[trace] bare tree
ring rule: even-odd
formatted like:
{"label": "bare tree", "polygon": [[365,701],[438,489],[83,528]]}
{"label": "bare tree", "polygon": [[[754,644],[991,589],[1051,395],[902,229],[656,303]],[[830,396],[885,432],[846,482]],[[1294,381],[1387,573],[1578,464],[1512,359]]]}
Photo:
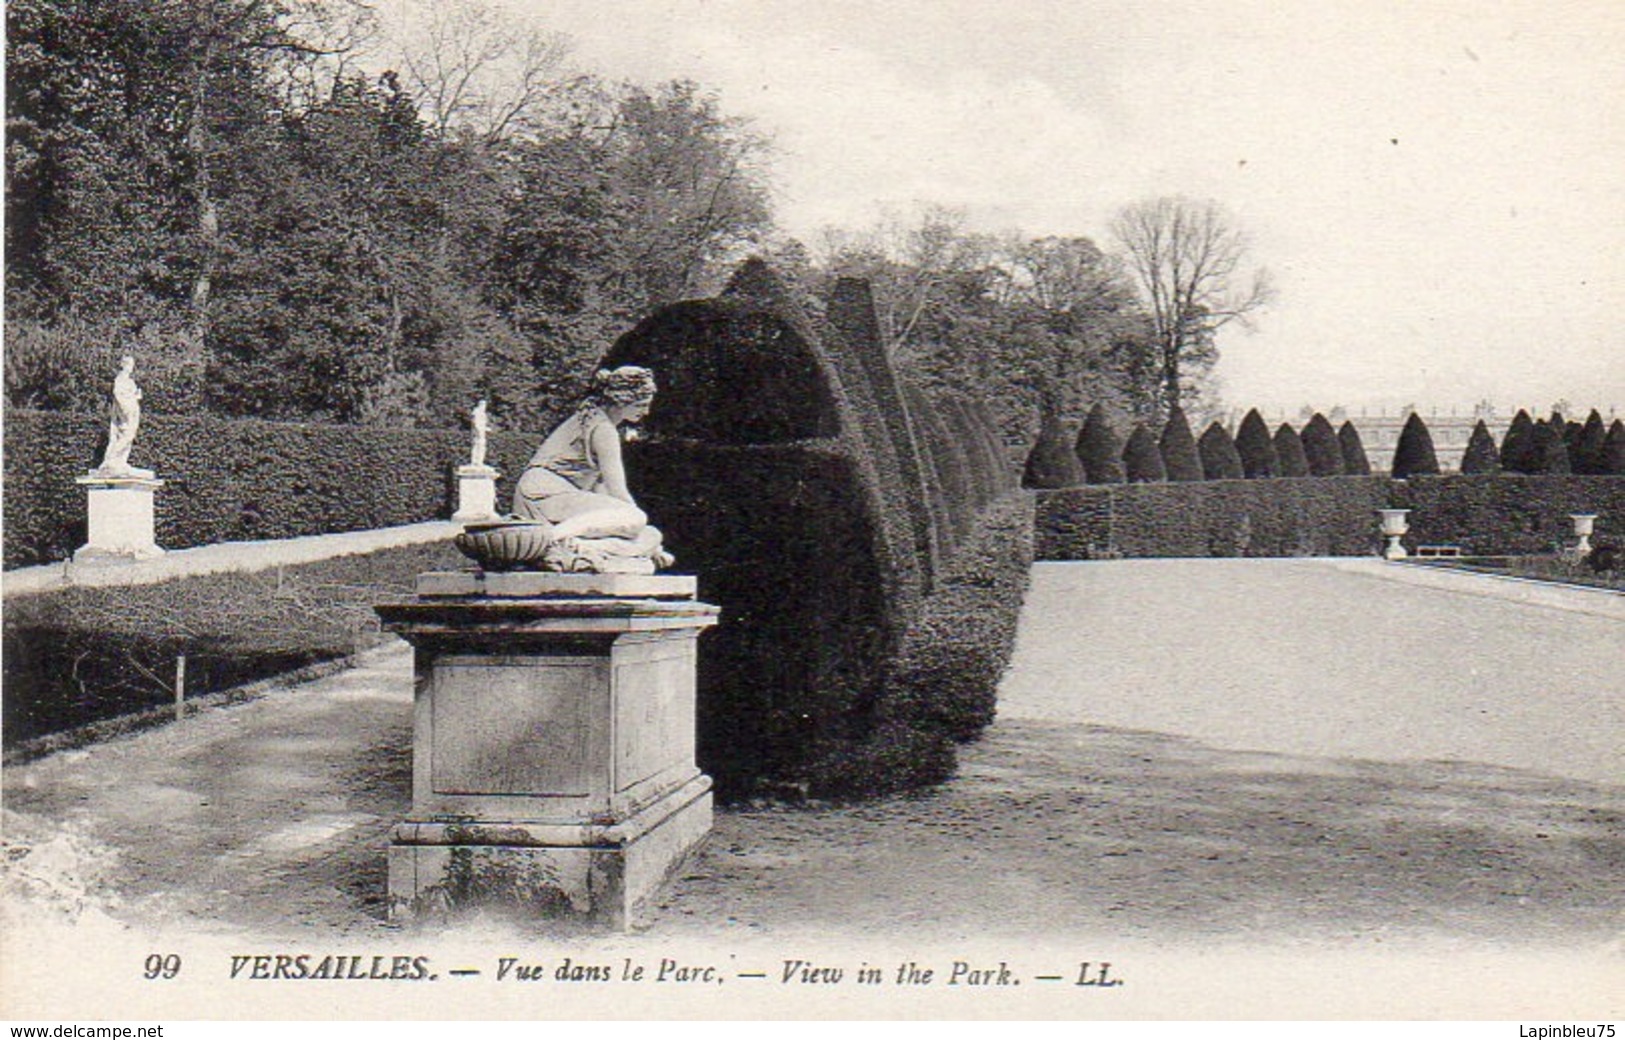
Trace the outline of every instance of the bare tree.
{"label": "bare tree", "polygon": [[536,130],[547,121],[549,104],[565,80],[573,42],[566,34],[548,31],[479,0],[415,0],[403,6],[403,19],[392,28],[393,48],[404,86],[419,101],[424,121],[441,134],[463,131],[489,143]]}
{"label": "bare tree", "polygon": [[966,232],[964,212],[932,204],[911,219],[896,212],[887,212],[876,226],[858,233],[825,227],[818,245],[820,266],[833,275],[860,277],[871,282],[882,337],[888,354],[895,357],[910,343],[924,320],[945,307],[954,278],[987,267],[995,249],[991,238]]}
{"label": "bare tree", "polygon": [[1234,320],[1250,328],[1250,315],[1270,301],[1274,294],[1268,271],[1259,267],[1248,276],[1241,273],[1248,242],[1217,203],[1175,196],[1149,199],[1125,207],[1112,223],[1112,231],[1125,250],[1127,261],[1145,297],[1153,328],[1152,347],[1163,407],[1171,408],[1190,392],[1193,380],[1217,360],[1216,331]]}

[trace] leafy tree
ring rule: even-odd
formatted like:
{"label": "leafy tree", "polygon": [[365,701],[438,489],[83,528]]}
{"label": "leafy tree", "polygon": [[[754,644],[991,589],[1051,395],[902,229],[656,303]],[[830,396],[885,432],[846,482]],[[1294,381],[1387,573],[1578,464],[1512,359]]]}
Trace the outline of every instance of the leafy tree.
{"label": "leafy tree", "polygon": [[1545,474],[1567,474],[1571,472],[1570,460],[1560,432],[1560,428],[1545,420],[1535,423],[1533,434],[1531,455],[1535,461],[1535,468],[1530,472]]}
{"label": "leafy tree", "polygon": [[1349,475],[1366,476],[1371,474],[1370,465],[1357,429],[1351,421],[1346,420],[1338,430],[1339,444],[1344,466],[1344,472]]}
{"label": "leafy tree", "polygon": [[1107,417],[1104,405],[1096,402],[1088,414],[1076,442],[1076,453],[1082,465],[1085,479],[1089,484],[1122,483],[1126,479],[1121,462],[1122,442],[1115,433]]}
{"label": "leafy tree", "polygon": [[1195,481],[1204,479],[1202,461],[1183,410],[1175,405],[1170,410],[1159,441],[1159,447],[1167,480],[1174,481]]}
{"label": "leafy tree", "polygon": [[1235,441],[1235,446],[1242,463],[1244,476],[1249,479],[1275,478],[1281,475],[1281,466],[1272,438],[1262,417],[1256,409],[1251,409],[1239,425]]}
{"label": "leafy tree", "polygon": [[1309,465],[1303,445],[1297,431],[1288,423],[1283,423],[1277,430],[1273,438],[1273,443],[1281,469],[1281,477],[1305,477],[1310,475]]}
{"label": "leafy tree", "polygon": [[1037,440],[1028,456],[1024,470],[1023,487],[1038,489],[1061,488],[1084,484],[1084,472],[1072,441],[1058,415],[1051,414],[1045,417]]}
{"label": "leafy tree", "polygon": [[1481,418],[1475,425],[1464,453],[1459,472],[1466,474],[1491,474],[1500,471],[1500,458],[1493,437],[1490,433],[1485,422]]}
{"label": "leafy tree", "polygon": [[1527,411],[1520,408],[1503,437],[1500,449],[1500,461],[1505,472],[1525,473],[1538,472],[1539,460],[1535,454],[1534,433],[1534,423]]}
{"label": "leafy tree", "polygon": [[1406,479],[1413,476],[1439,475],[1440,470],[1430,432],[1420,414],[1412,411],[1401,431],[1391,469],[1391,476],[1395,479]]}
{"label": "leafy tree", "polygon": [[1220,422],[1214,420],[1204,432],[1198,442],[1198,450],[1206,480],[1242,479],[1245,475],[1243,463],[1236,446],[1228,432]]}
{"label": "leafy tree", "polygon": [[1243,283],[1241,269],[1248,247],[1247,240],[1216,202],[1161,196],[1124,207],[1113,222],[1112,231],[1126,253],[1128,265],[1137,279],[1150,316],[1161,404],[1177,406],[1193,391],[1195,383],[1217,360],[1216,333],[1233,320],[1247,326],[1253,313],[1268,302],[1273,294],[1268,273],[1261,268]]}
{"label": "leafy tree", "polygon": [[1167,478],[1157,441],[1143,424],[1136,424],[1125,445],[1123,456],[1124,471],[1128,482],[1161,482]]}
{"label": "leafy tree", "polygon": [[1345,471],[1341,449],[1338,438],[1329,421],[1320,413],[1316,412],[1305,426],[1300,436],[1301,444],[1310,474],[1317,477],[1342,475]]}
{"label": "leafy tree", "polygon": [[1602,454],[1603,460],[1601,472],[1605,475],[1625,476],[1625,420],[1615,419],[1610,426],[1605,440]]}

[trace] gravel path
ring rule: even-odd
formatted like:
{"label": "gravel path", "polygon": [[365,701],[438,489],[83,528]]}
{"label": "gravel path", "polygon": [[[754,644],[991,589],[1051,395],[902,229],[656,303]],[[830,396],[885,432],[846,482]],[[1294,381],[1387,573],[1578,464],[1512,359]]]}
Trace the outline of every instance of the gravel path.
{"label": "gravel path", "polygon": [[[720,813],[711,844],[676,883],[639,942],[896,944],[1154,948],[1224,944],[1292,950],[1564,951],[1625,981],[1625,789],[1619,621],[1391,582],[1317,561],[1148,561],[1037,566],[997,724],[963,754],[959,778],[927,794],[850,807],[746,808]],[[409,802],[410,654],[397,643],[365,656],[354,670],[165,727],[5,771],[5,904],[61,917],[87,913],[222,936],[252,933],[306,942],[366,942],[398,937],[382,920],[384,846],[393,821]],[[576,934],[538,925],[531,937]]]}

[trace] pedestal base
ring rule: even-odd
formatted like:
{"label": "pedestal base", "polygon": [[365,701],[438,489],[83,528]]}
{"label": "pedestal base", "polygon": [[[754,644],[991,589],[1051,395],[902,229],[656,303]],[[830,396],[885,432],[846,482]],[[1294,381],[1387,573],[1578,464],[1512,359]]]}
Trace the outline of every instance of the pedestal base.
{"label": "pedestal base", "polygon": [[386,629],[401,635],[416,647],[412,810],[396,828],[389,854],[390,917],[399,921],[433,918],[477,908],[534,917],[570,917],[622,929],[636,924],[656,890],[706,836],[712,821],[711,781],[698,770],[694,755],[697,646],[699,633],[716,622],[717,607],[693,601],[693,578],[451,572],[420,576],[416,600],[376,606]]}
{"label": "pedestal base", "polygon": [[644,918],[651,898],[707,837],[712,825],[712,798],[709,778],[703,776],[613,827],[488,823],[403,822],[396,827],[388,858],[389,915],[393,922],[438,921],[475,909],[524,917],[575,918],[625,931]]}
{"label": "pedestal base", "polygon": [[463,465],[456,468],[459,490],[458,507],[451,520],[465,522],[494,519],[498,516],[496,508],[495,479],[500,475],[497,470],[488,466]]}
{"label": "pedestal base", "polygon": [[155,491],[165,482],[153,478],[149,470],[113,475],[94,471],[76,481],[88,489],[88,542],[76,551],[73,558],[79,564],[126,563],[157,558],[165,553],[155,542]]}

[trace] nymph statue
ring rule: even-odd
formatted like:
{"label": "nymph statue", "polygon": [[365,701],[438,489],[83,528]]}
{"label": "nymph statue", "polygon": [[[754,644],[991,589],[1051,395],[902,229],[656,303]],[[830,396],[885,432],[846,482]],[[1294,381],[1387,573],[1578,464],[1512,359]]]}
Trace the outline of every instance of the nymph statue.
{"label": "nymph statue", "polygon": [[134,356],[126,355],[121,358],[121,368],[114,381],[108,445],[102,462],[96,472],[104,475],[125,476],[145,474],[130,465],[129,457],[140,423],[142,393],[133,378]]}
{"label": "nymph statue", "polygon": [[628,489],[622,459],[620,425],[640,421],[647,413],[656,390],[653,373],[642,367],[625,366],[612,370],[600,370],[580,407],[544,440],[516,485],[512,512],[519,518],[551,522],[550,542],[543,561],[546,569],[560,571],[647,573],[672,565],[672,557],[662,549],[662,534],[652,526]]}

